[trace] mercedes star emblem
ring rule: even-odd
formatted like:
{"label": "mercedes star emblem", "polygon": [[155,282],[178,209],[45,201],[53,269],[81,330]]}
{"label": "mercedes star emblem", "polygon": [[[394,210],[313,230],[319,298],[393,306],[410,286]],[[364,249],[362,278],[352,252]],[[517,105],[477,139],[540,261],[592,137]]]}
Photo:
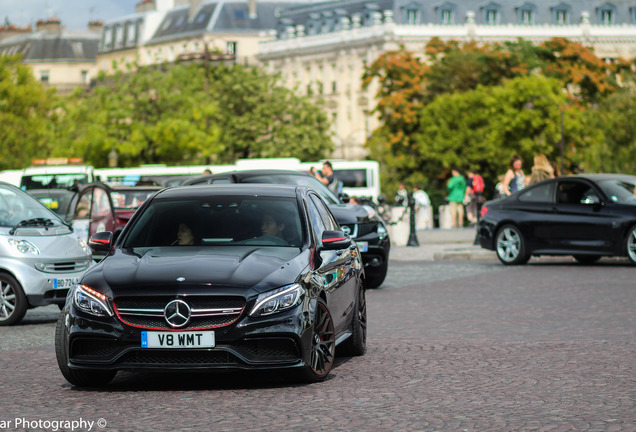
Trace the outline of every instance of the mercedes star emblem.
{"label": "mercedes star emblem", "polygon": [[164,316],[167,322],[170,326],[174,328],[178,328],[183,327],[189,323],[191,315],[191,310],[188,304],[181,300],[173,300],[167,304],[164,310]]}

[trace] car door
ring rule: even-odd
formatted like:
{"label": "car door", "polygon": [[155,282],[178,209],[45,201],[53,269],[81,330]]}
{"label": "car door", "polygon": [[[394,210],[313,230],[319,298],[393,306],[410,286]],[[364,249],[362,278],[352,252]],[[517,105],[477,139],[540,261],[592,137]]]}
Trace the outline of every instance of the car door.
{"label": "car door", "polygon": [[606,252],[611,250],[618,220],[608,209],[602,193],[592,182],[584,179],[569,179],[565,178],[558,181],[556,189],[553,221],[549,229],[554,246],[566,250],[586,252]]}
{"label": "car door", "polygon": [[[354,245],[352,242],[352,247],[347,249],[332,251],[322,250],[321,255],[321,264],[318,273],[328,296],[328,306],[331,312],[336,333],[343,331],[347,323],[347,317],[353,309],[354,305],[356,284]],[[322,233],[326,230],[340,230],[338,224],[321,199],[314,193],[309,193],[308,209],[314,230],[317,236],[317,243],[322,237]]]}

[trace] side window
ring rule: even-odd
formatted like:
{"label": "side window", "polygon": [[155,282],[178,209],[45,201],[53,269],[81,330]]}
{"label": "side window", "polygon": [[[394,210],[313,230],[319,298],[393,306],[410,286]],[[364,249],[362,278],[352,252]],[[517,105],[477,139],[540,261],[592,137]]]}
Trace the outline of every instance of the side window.
{"label": "side window", "polygon": [[312,197],[307,201],[307,207],[311,222],[314,229],[319,238],[321,237],[326,228],[325,227],[322,218],[314,200],[314,196],[310,196]]}
{"label": "side window", "polygon": [[88,218],[90,215],[90,210],[92,195],[92,190],[81,196],[78,203],[75,208],[74,217],[77,218]]}
{"label": "side window", "polygon": [[103,189],[96,188],[93,193],[93,204],[91,214],[93,216],[104,215],[110,211],[110,206],[109,202],[108,195]]}
{"label": "side window", "polygon": [[558,187],[557,194],[557,201],[561,204],[594,204],[600,202],[600,198],[595,190],[588,184],[580,182],[561,182]]}
{"label": "side window", "polygon": [[330,230],[338,230],[339,228],[337,223],[321,199],[315,195],[310,195],[311,199],[314,203],[319,213],[323,225],[325,229]]}
{"label": "side window", "polygon": [[554,183],[549,183],[536,187],[527,189],[522,191],[519,196],[518,200],[525,202],[540,202],[549,203],[553,202]]}
{"label": "side window", "polygon": [[[229,178],[219,178],[217,179],[212,179],[209,183],[214,184],[230,184],[231,182]],[[208,183],[206,180],[205,184],[206,183]]]}

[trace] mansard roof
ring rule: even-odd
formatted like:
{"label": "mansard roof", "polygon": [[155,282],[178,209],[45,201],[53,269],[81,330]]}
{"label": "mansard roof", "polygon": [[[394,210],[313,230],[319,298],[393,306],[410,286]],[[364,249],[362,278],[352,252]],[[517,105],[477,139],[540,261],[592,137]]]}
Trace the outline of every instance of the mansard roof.
{"label": "mansard roof", "polygon": [[22,54],[22,61],[26,63],[51,62],[95,62],[100,35],[99,33],[88,31],[68,31],[64,30],[59,33],[49,33],[45,31],[20,35],[4,40],[0,42],[0,54]]}
{"label": "mansard roof", "polygon": [[290,19],[297,24],[303,24],[310,19],[312,14],[338,9],[346,11],[348,16],[356,14],[362,14],[376,8],[381,12],[385,10],[393,11],[394,21],[398,24],[406,24],[406,14],[402,13],[405,9],[414,8],[419,11],[420,24],[439,24],[440,11],[445,10],[452,11],[455,16],[455,24],[465,24],[468,12],[474,12],[476,24],[482,24],[486,16],[482,13],[488,9],[497,9],[500,13],[498,25],[519,24],[520,10],[528,9],[533,11],[533,25],[554,24],[555,11],[562,10],[568,10],[570,24],[579,24],[583,17],[583,12],[589,13],[590,24],[601,24],[601,18],[600,11],[609,9],[615,11],[614,24],[636,24],[636,0],[478,0],[341,0],[320,2],[296,6],[287,9],[281,13],[281,19]]}

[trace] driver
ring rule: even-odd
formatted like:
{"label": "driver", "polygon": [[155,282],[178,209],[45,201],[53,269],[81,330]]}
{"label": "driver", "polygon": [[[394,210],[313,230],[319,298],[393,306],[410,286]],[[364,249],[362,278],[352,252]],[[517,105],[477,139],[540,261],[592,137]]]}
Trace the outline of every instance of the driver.
{"label": "driver", "polygon": [[280,216],[274,213],[266,213],[263,217],[261,226],[262,236],[271,236],[280,237],[281,239],[285,239],[283,233],[285,228],[285,224]]}

